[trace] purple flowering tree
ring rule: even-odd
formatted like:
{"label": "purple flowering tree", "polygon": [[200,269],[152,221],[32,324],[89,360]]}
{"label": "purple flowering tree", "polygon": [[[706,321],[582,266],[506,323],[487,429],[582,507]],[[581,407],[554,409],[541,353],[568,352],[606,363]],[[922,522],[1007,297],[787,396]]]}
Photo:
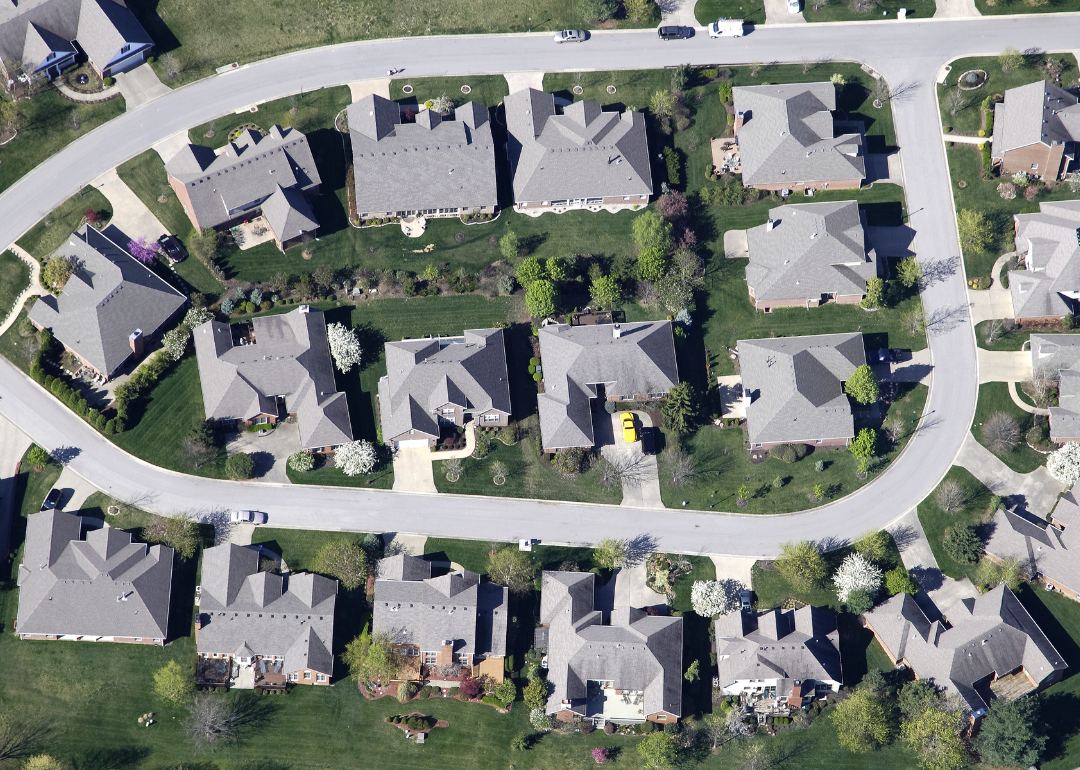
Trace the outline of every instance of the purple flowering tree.
{"label": "purple flowering tree", "polygon": [[595,747],[591,753],[592,757],[597,764],[605,764],[609,756],[609,749],[605,747]]}
{"label": "purple flowering tree", "polygon": [[159,245],[155,242],[148,244],[146,238],[141,236],[138,239],[129,241],[127,245],[128,252],[136,259],[142,263],[148,265],[152,263],[159,254]]}

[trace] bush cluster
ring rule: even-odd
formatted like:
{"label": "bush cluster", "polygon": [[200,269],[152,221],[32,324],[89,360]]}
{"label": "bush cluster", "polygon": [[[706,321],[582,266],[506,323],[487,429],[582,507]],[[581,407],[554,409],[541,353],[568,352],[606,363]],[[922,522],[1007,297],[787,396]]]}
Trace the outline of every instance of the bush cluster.
{"label": "bush cluster", "polygon": [[787,463],[793,463],[804,458],[808,451],[807,444],[797,443],[794,444],[779,444],[772,447],[769,450],[770,457],[780,460]]}

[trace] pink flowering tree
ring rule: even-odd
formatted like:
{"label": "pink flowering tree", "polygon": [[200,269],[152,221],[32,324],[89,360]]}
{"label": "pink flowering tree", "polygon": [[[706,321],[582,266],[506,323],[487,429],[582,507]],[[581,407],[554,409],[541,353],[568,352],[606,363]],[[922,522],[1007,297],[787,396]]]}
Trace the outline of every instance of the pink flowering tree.
{"label": "pink flowering tree", "polygon": [[606,747],[597,747],[592,749],[591,754],[596,764],[604,764],[607,762],[609,755],[609,749]]}
{"label": "pink flowering tree", "polygon": [[133,257],[142,263],[148,265],[152,263],[159,254],[159,246],[156,242],[148,244],[145,237],[141,236],[138,239],[129,241],[127,245],[127,250]]}
{"label": "pink flowering tree", "polygon": [[661,196],[656,203],[656,209],[661,216],[667,221],[672,222],[680,220],[687,215],[688,205],[685,196],[676,191],[672,190]]}

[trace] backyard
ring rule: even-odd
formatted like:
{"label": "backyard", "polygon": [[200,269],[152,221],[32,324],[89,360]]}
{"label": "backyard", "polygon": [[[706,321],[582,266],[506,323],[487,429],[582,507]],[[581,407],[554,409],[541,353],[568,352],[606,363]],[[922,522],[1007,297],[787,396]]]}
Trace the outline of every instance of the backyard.
{"label": "backyard", "polygon": [[1023,437],[1033,425],[1033,415],[1017,406],[1010,397],[1007,382],[992,382],[979,385],[979,395],[971,432],[980,443],[993,451],[990,440],[985,434],[984,427],[993,415],[1003,413],[1012,416],[1019,425],[1021,437],[1017,446],[1011,450],[994,452],[997,457],[1017,473],[1028,473],[1045,464],[1047,456],[1029,447]]}
{"label": "backyard", "polygon": [[6,250],[0,253],[0,321],[4,320],[12,309],[15,301],[24,290],[29,286],[31,273],[30,267],[22,260],[10,251]]}

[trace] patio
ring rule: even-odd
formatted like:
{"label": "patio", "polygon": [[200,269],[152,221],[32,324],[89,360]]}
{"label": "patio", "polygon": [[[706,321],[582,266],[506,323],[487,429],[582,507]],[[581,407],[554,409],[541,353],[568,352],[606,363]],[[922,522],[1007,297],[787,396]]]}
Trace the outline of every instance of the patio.
{"label": "patio", "polygon": [[741,173],[741,159],[737,142],[734,138],[714,138],[711,143],[712,156],[715,173]]}
{"label": "patio", "polygon": [[607,720],[618,722],[640,721],[644,718],[643,705],[643,695],[642,691],[621,690],[608,686],[611,682],[587,681],[587,703],[586,716],[602,716]]}
{"label": "patio", "polygon": [[261,244],[276,240],[274,235],[263,216],[259,216],[252,220],[235,226],[230,229],[237,244],[242,251],[250,249]]}

